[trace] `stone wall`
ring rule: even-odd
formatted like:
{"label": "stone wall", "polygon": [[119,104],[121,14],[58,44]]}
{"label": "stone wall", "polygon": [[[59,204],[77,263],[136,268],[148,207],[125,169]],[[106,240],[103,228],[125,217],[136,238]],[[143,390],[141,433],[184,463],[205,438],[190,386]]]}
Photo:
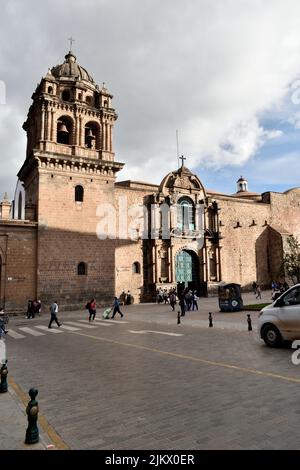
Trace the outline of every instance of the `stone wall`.
{"label": "stone wall", "polygon": [[36,224],[29,223],[25,221],[0,221],[0,306],[5,306],[5,310],[12,313],[21,311],[26,312],[28,299],[36,299],[36,275],[37,271],[36,258]]}

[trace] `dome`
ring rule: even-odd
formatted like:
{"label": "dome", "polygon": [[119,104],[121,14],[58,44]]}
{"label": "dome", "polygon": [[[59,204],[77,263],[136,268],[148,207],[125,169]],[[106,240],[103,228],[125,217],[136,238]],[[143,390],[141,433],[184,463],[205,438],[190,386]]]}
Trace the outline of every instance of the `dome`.
{"label": "dome", "polygon": [[95,83],[93,79],[86,70],[77,63],[77,59],[73,52],[69,51],[69,53],[65,57],[65,62],[52,68],[51,72],[54,77],[58,79],[63,79],[82,80],[87,81],[95,85]]}

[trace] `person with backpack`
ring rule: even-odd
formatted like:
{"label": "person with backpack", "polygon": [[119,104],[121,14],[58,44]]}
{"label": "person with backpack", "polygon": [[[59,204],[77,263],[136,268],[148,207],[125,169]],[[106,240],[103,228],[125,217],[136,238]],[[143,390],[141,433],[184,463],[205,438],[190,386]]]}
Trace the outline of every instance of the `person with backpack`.
{"label": "person with backpack", "polygon": [[54,320],[59,328],[62,324],[62,323],[59,322],[57,317],[58,309],[58,305],[56,300],[55,303],[54,301],[50,307],[50,311],[51,317],[48,327],[50,329],[53,322]]}
{"label": "person with backpack", "polygon": [[89,313],[89,321],[91,321],[95,319],[96,311],[96,302],[94,298],[87,303],[86,308],[88,309]]}
{"label": "person with backpack", "polygon": [[124,315],[123,314],[120,310],[120,308],[119,301],[117,297],[114,297],[113,306],[113,313],[111,319],[114,319],[115,314],[117,313],[121,314],[120,315],[122,319]]}

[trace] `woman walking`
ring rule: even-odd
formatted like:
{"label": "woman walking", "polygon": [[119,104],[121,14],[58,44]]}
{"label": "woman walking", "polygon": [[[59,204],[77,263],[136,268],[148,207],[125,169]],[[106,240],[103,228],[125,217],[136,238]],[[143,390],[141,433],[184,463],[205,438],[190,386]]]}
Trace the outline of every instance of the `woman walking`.
{"label": "woman walking", "polygon": [[88,303],[89,317],[89,321],[91,321],[95,319],[96,311],[96,302],[94,298]]}

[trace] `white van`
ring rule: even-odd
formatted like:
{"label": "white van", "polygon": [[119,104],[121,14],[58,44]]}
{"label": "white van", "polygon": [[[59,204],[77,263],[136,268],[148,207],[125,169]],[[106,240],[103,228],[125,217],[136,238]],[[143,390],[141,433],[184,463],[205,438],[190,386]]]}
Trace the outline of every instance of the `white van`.
{"label": "white van", "polygon": [[286,291],[270,305],[262,309],[259,315],[258,322],[258,331],[260,336],[268,346],[275,347],[280,346],[284,340],[293,341],[300,338],[300,284],[297,284]]}

